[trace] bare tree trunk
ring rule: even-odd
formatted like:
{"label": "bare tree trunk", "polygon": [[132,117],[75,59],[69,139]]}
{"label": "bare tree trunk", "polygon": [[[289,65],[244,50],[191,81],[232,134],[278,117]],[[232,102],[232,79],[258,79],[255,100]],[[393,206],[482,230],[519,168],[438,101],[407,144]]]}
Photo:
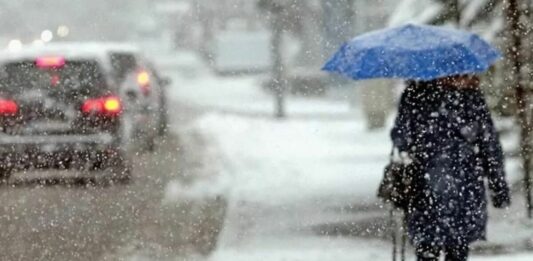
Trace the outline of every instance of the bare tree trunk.
{"label": "bare tree trunk", "polygon": [[450,5],[452,20],[456,23],[458,27],[461,26],[461,13],[459,0],[452,0]]}
{"label": "bare tree trunk", "polygon": [[273,64],[272,73],[272,82],[274,86],[275,110],[275,117],[280,118],[285,118],[285,84],[283,72],[283,65],[281,45],[282,43],[283,23],[282,19],[281,8],[276,8],[272,14],[273,15],[272,28],[272,44],[271,42]]}
{"label": "bare tree trunk", "polygon": [[520,141],[521,153],[524,169],[524,185],[526,196],[528,218],[532,218],[531,176],[531,126],[527,112],[528,96],[523,84],[522,73],[522,65],[523,67],[521,52],[522,54],[522,36],[524,31],[520,23],[521,13],[519,0],[508,0],[507,3],[506,14],[509,32],[510,32],[510,42],[508,45],[508,54],[511,65],[511,74],[513,87],[515,88],[519,123],[521,128],[521,139]]}

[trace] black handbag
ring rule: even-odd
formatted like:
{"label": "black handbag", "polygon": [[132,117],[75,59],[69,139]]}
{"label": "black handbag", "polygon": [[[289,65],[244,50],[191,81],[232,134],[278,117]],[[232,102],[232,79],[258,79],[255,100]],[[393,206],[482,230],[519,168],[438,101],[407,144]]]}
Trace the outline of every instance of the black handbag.
{"label": "black handbag", "polygon": [[414,193],[413,182],[413,175],[417,168],[417,164],[413,162],[409,164],[405,164],[401,162],[394,161],[391,152],[391,159],[389,164],[385,168],[383,178],[378,189],[378,197],[386,202],[391,204],[396,208],[406,211],[412,198]]}

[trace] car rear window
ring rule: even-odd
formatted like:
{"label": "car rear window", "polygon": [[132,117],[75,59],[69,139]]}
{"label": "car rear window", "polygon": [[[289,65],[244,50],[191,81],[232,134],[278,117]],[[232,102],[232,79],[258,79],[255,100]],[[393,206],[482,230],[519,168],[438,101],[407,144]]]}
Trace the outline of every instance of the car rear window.
{"label": "car rear window", "polygon": [[14,62],[5,64],[2,69],[2,76],[0,80],[0,88],[2,92],[7,92],[13,94],[23,92],[29,88],[51,89],[58,90],[75,91],[84,96],[96,96],[104,93],[108,91],[108,87],[103,73],[100,67],[96,61],[66,61],[61,67],[38,67],[34,61],[23,61],[21,62]]}

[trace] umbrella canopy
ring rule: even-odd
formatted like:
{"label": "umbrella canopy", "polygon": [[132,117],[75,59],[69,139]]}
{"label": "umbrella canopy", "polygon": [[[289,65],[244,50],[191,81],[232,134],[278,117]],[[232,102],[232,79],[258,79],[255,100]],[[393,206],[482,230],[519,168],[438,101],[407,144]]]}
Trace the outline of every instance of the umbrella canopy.
{"label": "umbrella canopy", "polygon": [[486,71],[501,55],[499,51],[477,35],[463,31],[434,26],[408,24],[404,26],[388,29],[379,30],[361,35],[344,44],[336,54],[324,65],[323,70],[337,73],[357,80],[377,78],[396,78],[420,80],[430,80],[446,76],[478,73]]}

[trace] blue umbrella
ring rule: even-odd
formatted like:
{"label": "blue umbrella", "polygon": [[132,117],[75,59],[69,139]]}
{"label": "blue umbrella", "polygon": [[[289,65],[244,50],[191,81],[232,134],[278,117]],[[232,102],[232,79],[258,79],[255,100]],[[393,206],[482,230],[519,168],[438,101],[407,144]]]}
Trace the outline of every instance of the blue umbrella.
{"label": "blue umbrella", "polygon": [[337,73],[357,80],[379,78],[397,78],[419,80],[429,80],[452,75],[469,74],[484,72],[497,60],[501,57],[500,52],[477,35],[462,31],[446,28],[433,26],[408,24],[404,26],[388,29],[379,30],[361,35],[344,44],[336,54],[324,65],[323,70]]}

